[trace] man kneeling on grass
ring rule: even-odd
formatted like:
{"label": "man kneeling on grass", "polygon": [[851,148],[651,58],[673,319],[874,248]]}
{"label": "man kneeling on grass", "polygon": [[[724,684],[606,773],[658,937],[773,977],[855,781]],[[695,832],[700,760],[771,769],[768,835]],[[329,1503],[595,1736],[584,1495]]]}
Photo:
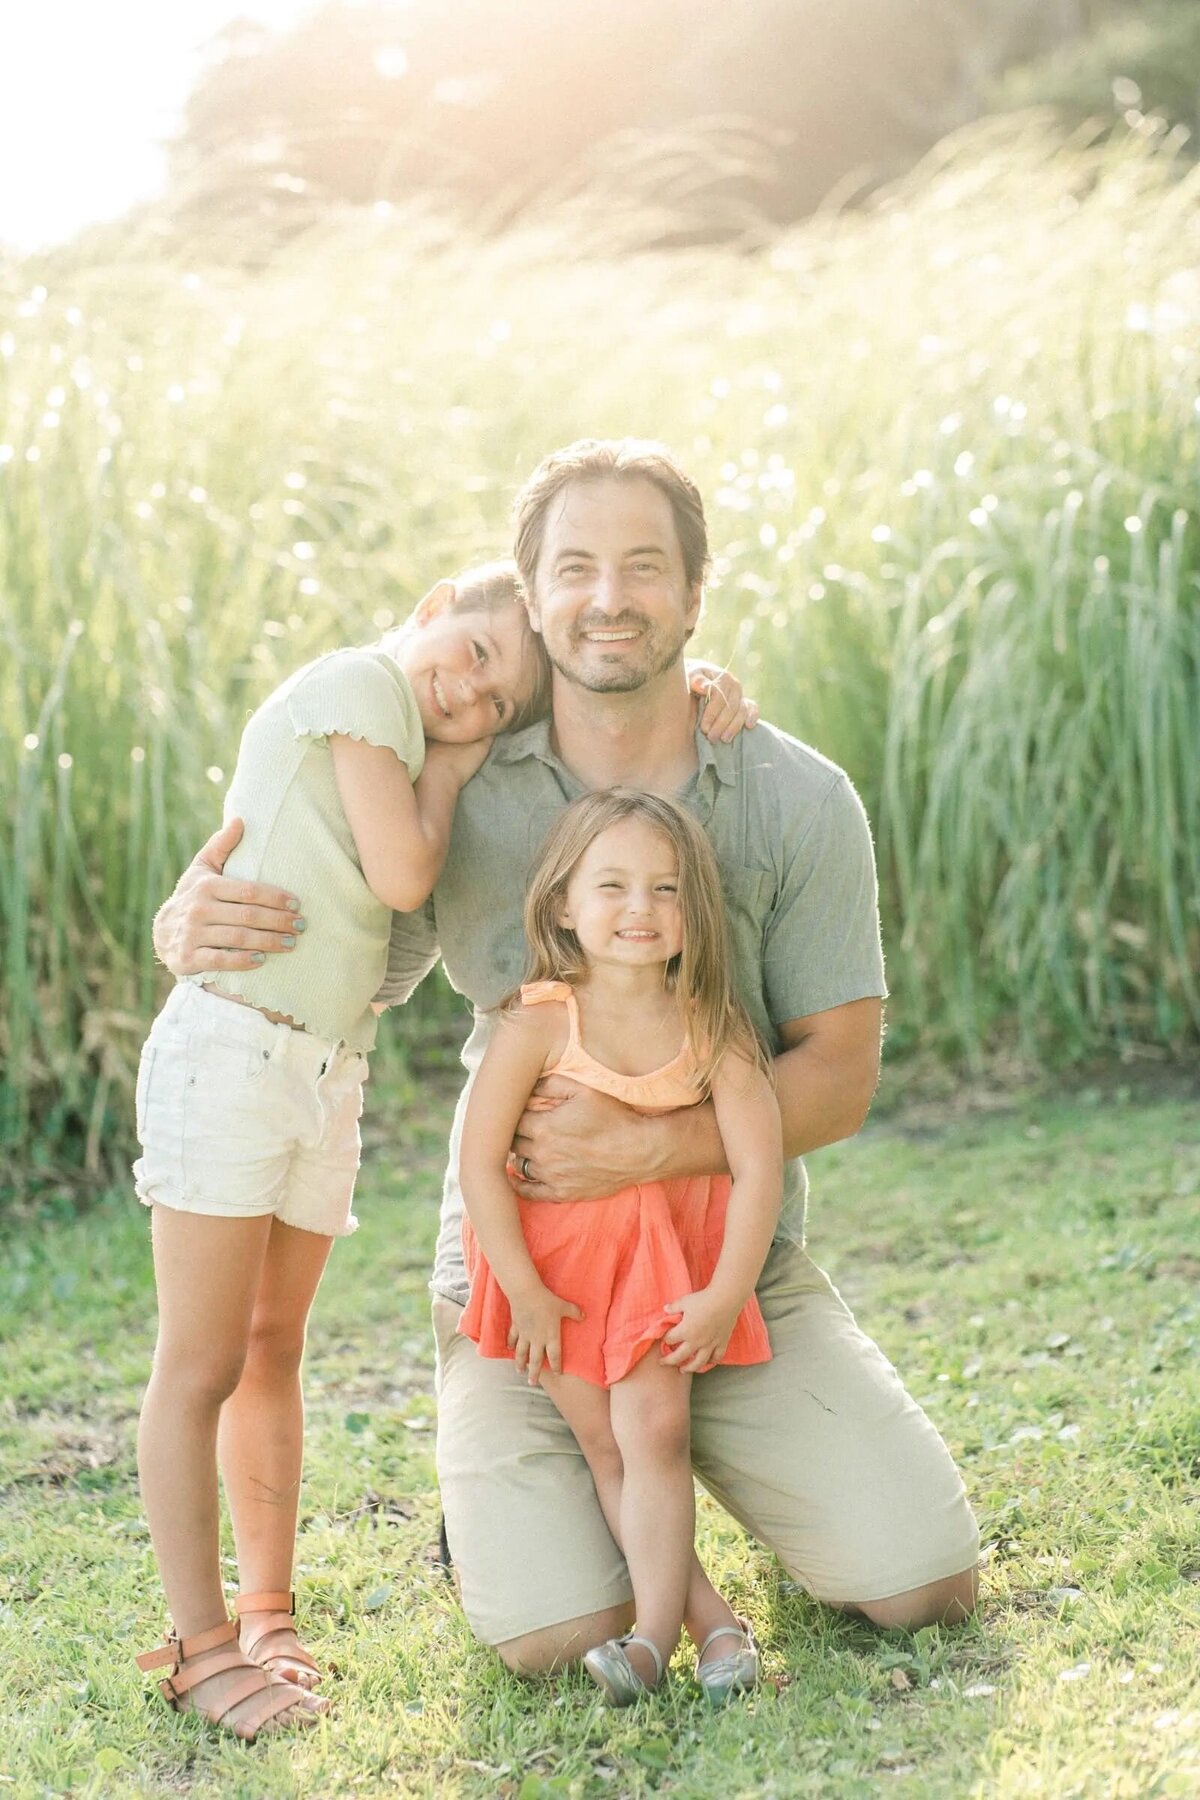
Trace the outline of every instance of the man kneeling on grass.
{"label": "man kneeling on grass", "polygon": [[[749,1368],[715,1368],[692,1385],[693,1467],[707,1490],[817,1598],[889,1628],[961,1620],[975,1607],[978,1533],[959,1475],[938,1433],[804,1250],[805,1152],[850,1136],[863,1124],[877,1080],[884,985],[870,829],[848,777],[813,749],[765,725],[726,744],[702,735],[682,653],[699,616],[708,551],[703,505],[696,487],[661,445],[586,440],[546,458],[517,497],[515,555],[553,672],[552,719],[500,738],[457,806],[446,864],[426,908],[396,918],[384,1000],[403,1001],[441,953],[452,982],[477,1009],[463,1060],[470,1074],[455,1117],[432,1286],[438,1351],[438,1468],[449,1540],[471,1629],[520,1673],[555,1669],[631,1627],[630,1586],[583,1457],[554,1405],[507,1362],[482,1359],[456,1328],[469,1292],[461,1251],[460,1137],[467,1096],[494,1023],[490,1011],[522,978],[522,903],[528,866],[554,815],[583,791],[619,785],[672,795],[700,819],[718,856],[730,919],[737,995],[773,1054],[787,1165],[783,1216],[756,1292],[771,1341],[772,1360]],[[513,1147],[519,1195],[551,1203],[611,1194],[651,1173],[659,1180],[728,1172],[711,1103],[652,1118],[558,1076],[521,1120]],[[223,880],[206,846],[156,921],[155,947],[175,973],[246,966],[250,954],[278,951],[295,915],[266,905],[246,925],[244,906],[270,897]]]}

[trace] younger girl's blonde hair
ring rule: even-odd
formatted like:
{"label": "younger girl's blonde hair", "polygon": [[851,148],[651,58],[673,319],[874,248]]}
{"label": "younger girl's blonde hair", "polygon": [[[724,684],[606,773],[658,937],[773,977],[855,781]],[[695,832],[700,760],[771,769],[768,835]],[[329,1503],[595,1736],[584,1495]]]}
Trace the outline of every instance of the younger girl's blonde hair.
{"label": "younger girl's blonde hair", "polygon": [[682,950],[665,965],[665,984],[680,997],[687,1038],[703,1092],[707,1092],[724,1053],[734,1047],[770,1074],[770,1064],[747,1013],[733,992],[730,937],[716,858],[705,832],[689,812],[669,799],[625,788],[613,788],[584,795],[561,812],[543,842],[525,900],[524,923],[529,952],[526,981],[557,980],[577,983],[587,971],[587,958],[573,930],[561,922],[569,879],[585,850],[604,830],[627,819],[640,819],[668,840],[674,850],[678,872],[678,898],[683,928]]}

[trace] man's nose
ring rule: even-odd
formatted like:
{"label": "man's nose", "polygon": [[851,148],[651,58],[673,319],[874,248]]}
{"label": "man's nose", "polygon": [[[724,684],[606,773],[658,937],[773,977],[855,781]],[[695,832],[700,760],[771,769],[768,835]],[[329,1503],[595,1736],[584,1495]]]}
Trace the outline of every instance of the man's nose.
{"label": "man's nose", "polygon": [[595,576],[592,597],[592,603],[596,609],[611,614],[617,614],[624,609],[625,599],[619,571],[599,569]]}

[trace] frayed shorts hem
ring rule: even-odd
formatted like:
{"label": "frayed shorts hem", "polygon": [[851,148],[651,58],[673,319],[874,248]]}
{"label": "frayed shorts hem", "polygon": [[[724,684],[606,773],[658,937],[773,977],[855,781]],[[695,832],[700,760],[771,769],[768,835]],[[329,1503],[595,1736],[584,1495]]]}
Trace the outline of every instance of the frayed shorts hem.
{"label": "frayed shorts hem", "polygon": [[166,1210],[197,1216],[236,1219],[274,1216],[282,1224],[317,1235],[338,1239],[349,1237],[359,1229],[359,1220],[352,1214],[343,1222],[333,1227],[290,1216],[286,1210],[271,1206],[254,1209],[221,1207],[205,1202],[195,1202],[157,1194],[137,1191],[137,1200],[146,1207],[161,1206]]}

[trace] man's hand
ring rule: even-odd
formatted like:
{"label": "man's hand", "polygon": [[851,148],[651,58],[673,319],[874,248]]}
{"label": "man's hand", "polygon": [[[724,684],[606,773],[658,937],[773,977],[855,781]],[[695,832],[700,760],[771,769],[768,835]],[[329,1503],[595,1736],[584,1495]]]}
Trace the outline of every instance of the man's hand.
{"label": "man's hand", "polygon": [[295,934],[305,929],[297,897],[268,885],[225,878],[222,873],[227,858],[242,837],[243,822],[233,818],[208,840],[180,877],[174,891],[155,916],[153,938],[156,955],[176,977],[224,969],[247,969],[262,964],[267,953],[286,952],[295,946]]}
{"label": "man's hand", "polygon": [[677,1321],[665,1335],[664,1345],[671,1347],[662,1360],[688,1374],[702,1373],[717,1363],[725,1351],[741,1308],[741,1303],[709,1287],[667,1304],[663,1310],[665,1314],[678,1316]]}
{"label": "man's hand", "polygon": [[645,1120],[622,1102],[559,1075],[550,1075],[539,1081],[518,1123],[512,1149],[513,1185],[524,1199],[569,1201],[603,1197],[649,1175],[639,1150]]}
{"label": "man's hand", "polygon": [[507,1341],[514,1350],[514,1362],[518,1372],[527,1372],[529,1386],[537,1386],[544,1365],[555,1374],[562,1373],[561,1326],[563,1319],[583,1320],[585,1314],[578,1305],[555,1295],[540,1283],[527,1294],[520,1295],[511,1302],[512,1322]]}

